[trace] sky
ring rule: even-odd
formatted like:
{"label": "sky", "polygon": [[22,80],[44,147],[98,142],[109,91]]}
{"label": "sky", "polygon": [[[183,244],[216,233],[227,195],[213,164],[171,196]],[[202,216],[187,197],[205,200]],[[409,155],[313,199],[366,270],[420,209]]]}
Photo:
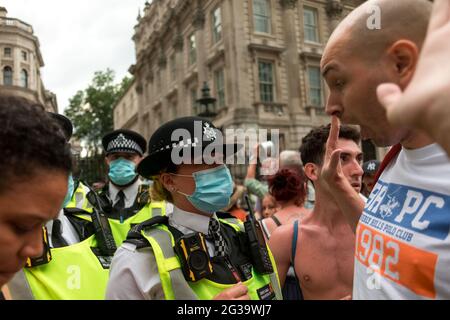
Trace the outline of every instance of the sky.
{"label": "sky", "polygon": [[92,79],[95,71],[104,70],[110,68],[116,72],[116,82],[120,82],[123,77],[128,74],[128,69],[135,61],[134,43],[131,39],[134,33],[138,12],[144,8],[145,0],[4,0],[0,0],[0,5],[8,9],[8,17],[17,18],[31,25],[34,29],[34,33],[39,39],[41,52],[46,66],[40,69],[45,88],[56,94],[60,114],[68,106],[70,98],[79,90],[85,89]]}

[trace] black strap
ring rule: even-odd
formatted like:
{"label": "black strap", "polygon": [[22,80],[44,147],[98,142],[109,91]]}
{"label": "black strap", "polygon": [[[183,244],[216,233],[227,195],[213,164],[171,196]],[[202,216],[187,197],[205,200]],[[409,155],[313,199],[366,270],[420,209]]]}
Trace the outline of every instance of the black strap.
{"label": "black strap", "polygon": [[68,246],[68,245],[67,241],[63,238],[62,234],[61,221],[58,219],[54,219],[52,225],[52,236],[51,234],[52,246],[54,248],[59,248]]}
{"label": "black strap", "polygon": [[166,216],[155,216],[135,226],[128,232],[127,239],[138,239],[142,238],[142,236],[141,231],[145,228],[155,225],[161,224],[166,225],[168,225],[168,217]]}
{"label": "black strap", "polygon": [[282,225],[278,218],[274,215],[272,215],[271,218],[275,223],[278,227]]}

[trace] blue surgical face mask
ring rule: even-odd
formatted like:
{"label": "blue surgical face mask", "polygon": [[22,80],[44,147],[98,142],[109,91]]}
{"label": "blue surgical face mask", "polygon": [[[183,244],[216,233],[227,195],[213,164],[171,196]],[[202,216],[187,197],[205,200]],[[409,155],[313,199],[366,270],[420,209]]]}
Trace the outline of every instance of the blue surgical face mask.
{"label": "blue surgical face mask", "polygon": [[[199,171],[191,174],[195,181],[196,189],[192,195],[188,195],[178,191],[181,194],[187,197],[187,198],[193,206],[202,212],[212,214],[228,206],[233,190],[233,181],[229,169],[224,165],[215,168]],[[177,175],[181,177],[186,175]]]}
{"label": "blue surgical face mask", "polygon": [[69,174],[68,181],[68,188],[67,193],[64,199],[63,203],[62,208],[65,208],[71,200],[74,190],[74,181],[72,175],[73,174]]}
{"label": "blue surgical face mask", "polygon": [[115,160],[110,163],[109,173],[108,175],[113,183],[119,186],[124,186],[132,182],[136,178],[137,174],[135,171],[136,164],[132,161],[120,158]]}

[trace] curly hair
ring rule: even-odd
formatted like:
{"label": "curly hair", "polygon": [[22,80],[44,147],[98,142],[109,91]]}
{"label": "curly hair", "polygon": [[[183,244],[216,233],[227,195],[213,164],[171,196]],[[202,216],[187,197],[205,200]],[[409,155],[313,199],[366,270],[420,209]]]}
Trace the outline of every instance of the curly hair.
{"label": "curly hair", "polygon": [[0,181],[0,192],[2,192],[12,183],[30,176],[40,170],[59,171],[67,174],[71,171],[72,167],[70,147],[67,143],[57,123],[45,112],[43,107],[23,98],[11,96],[2,96],[0,98],[0,149],[4,155],[0,159],[0,172],[2,172],[2,177]]}
{"label": "curly hair", "polygon": [[278,201],[288,201],[294,199],[300,199],[299,203],[304,203],[306,199],[306,178],[304,174],[303,170],[297,172],[291,169],[280,169],[276,174],[272,176],[268,179],[269,189],[270,194]]}
{"label": "curly hair", "polygon": [[[325,152],[326,144],[329,134],[331,127],[331,123],[325,126],[321,126],[311,130],[302,140],[302,143],[299,150],[300,152],[303,165],[305,165],[308,163],[313,163],[317,165],[322,165],[324,157]],[[359,131],[355,127],[348,125],[340,125],[339,138],[355,141],[356,145],[360,143],[361,137]]]}

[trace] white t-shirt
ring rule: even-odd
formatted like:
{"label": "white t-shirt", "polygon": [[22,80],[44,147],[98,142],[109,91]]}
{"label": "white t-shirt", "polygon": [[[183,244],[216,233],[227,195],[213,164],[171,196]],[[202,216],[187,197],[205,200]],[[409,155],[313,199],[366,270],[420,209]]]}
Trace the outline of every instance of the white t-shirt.
{"label": "white t-shirt", "polygon": [[450,237],[450,162],[445,152],[435,143],[423,148],[412,150],[403,149],[384,171],[369,197],[357,228],[356,239],[355,265],[353,299],[450,299]]}

